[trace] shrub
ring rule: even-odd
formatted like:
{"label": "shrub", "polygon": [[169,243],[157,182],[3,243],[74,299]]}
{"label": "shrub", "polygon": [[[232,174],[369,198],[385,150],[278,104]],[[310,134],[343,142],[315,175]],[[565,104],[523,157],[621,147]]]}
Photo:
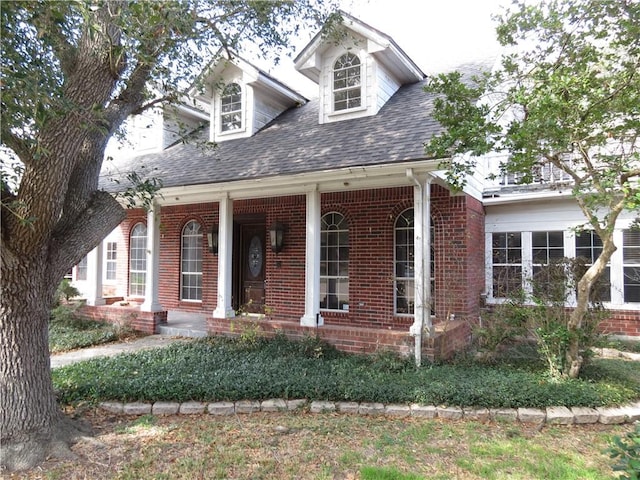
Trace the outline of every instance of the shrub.
{"label": "shrub", "polygon": [[503,304],[496,306],[482,327],[476,329],[480,348],[489,354],[489,358],[494,359],[500,349],[506,345],[524,337],[535,340],[538,353],[547,365],[548,376],[559,378],[567,374],[567,355],[572,341],[577,340],[580,347],[580,353],[585,360],[591,356],[591,348],[599,342],[598,325],[606,313],[600,302],[596,301],[597,289],[583,324],[577,331],[572,331],[569,327],[570,312],[566,308],[569,298],[576,289],[577,282],[586,268],[583,259],[564,259],[550,263],[540,268],[531,281],[530,292],[520,291],[516,292]]}
{"label": "shrub", "polygon": [[76,287],[72,285],[70,279],[64,278],[61,282],[58,287],[56,294],[56,299],[55,303],[57,306],[61,304],[63,299],[68,303],[72,298],[79,297],[81,294],[79,290]]}
{"label": "shrub", "polygon": [[628,480],[638,480],[640,477],[640,423],[636,423],[635,429],[627,433],[624,437],[616,436],[613,439],[607,451],[610,457],[616,461],[613,467],[613,471],[622,472],[618,478]]}

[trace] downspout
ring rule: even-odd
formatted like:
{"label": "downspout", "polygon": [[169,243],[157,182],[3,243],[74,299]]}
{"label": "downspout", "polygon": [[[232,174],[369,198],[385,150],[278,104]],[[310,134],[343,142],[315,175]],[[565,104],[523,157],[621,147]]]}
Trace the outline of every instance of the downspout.
{"label": "downspout", "polygon": [[422,339],[425,332],[428,338],[431,334],[431,300],[430,271],[431,267],[430,256],[431,249],[430,226],[430,189],[432,177],[427,175],[424,184],[415,175],[413,169],[407,168],[406,173],[407,177],[412,180],[416,187],[414,198],[414,225],[419,228],[414,229],[414,246],[418,248],[414,258],[414,271],[418,273],[415,277],[414,322],[409,331],[410,335],[414,336],[415,342],[414,352],[416,366],[421,366],[422,360]]}

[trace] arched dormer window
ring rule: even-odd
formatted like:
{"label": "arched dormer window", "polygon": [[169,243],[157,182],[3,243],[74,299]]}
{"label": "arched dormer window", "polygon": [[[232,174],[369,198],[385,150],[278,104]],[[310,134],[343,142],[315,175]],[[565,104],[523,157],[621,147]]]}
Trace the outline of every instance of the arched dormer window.
{"label": "arched dormer window", "polygon": [[242,129],[242,91],[240,86],[236,83],[230,83],[223,90],[221,98],[221,110],[220,123],[222,132],[228,132]]}
{"label": "arched dormer window", "polygon": [[361,86],[361,63],[359,57],[351,53],[346,53],[338,58],[334,64],[333,73],[333,87],[334,111],[338,111],[360,107],[362,103],[361,100],[362,95]]}

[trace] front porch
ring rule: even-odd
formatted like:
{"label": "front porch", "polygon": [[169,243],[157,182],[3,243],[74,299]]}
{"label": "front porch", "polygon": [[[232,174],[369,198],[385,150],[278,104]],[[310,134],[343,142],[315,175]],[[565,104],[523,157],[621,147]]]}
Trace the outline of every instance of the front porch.
{"label": "front porch", "polygon": [[[138,304],[126,302],[116,302],[109,305],[93,306],[84,305],[81,310],[83,317],[116,324],[127,325],[135,330],[150,334],[160,334],[181,337],[201,338],[210,335],[239,336],[248,329],[256,330],[258,334],[268,337],[281,333],[292,339],[301,339],[307,336],[316,336],[333,345],[340,350],[355,353],[373,353],[380,350],[392,350],[404,356],[413,355],[414,339],[407,330],[382,329],[337,325],[327,325],[316,327],[303,326],[298,322],[280,320],[273,318],[255,315],[246,315],[223,319],[199,313],[174,310],[158,312],[143,312]],[[422,357],[430,361],[450,359],[456,352],[462,351],[469,345],[471,333],[470,323],[461,319],[433,325],[433,337],[423,337]]]}

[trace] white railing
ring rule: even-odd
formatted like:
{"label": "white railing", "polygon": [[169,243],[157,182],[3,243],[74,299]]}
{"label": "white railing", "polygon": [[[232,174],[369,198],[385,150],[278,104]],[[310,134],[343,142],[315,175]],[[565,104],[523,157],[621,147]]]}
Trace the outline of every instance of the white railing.
{"label": "white railing", "polygon": [[[524,176],[523,174],[503,173],[499,170],[502,157],[493,157],[491,158],[486,158],[486,175],[485,186],[488,188],[496,188],[521,185],[525,186],[521,181]],[[549,164],[536,166],[533,175],[533,181],[526,184],[531,185],[546,185],[553,186],[561,183],[565,184],[572,181],[570,176],[555,165]]]}

